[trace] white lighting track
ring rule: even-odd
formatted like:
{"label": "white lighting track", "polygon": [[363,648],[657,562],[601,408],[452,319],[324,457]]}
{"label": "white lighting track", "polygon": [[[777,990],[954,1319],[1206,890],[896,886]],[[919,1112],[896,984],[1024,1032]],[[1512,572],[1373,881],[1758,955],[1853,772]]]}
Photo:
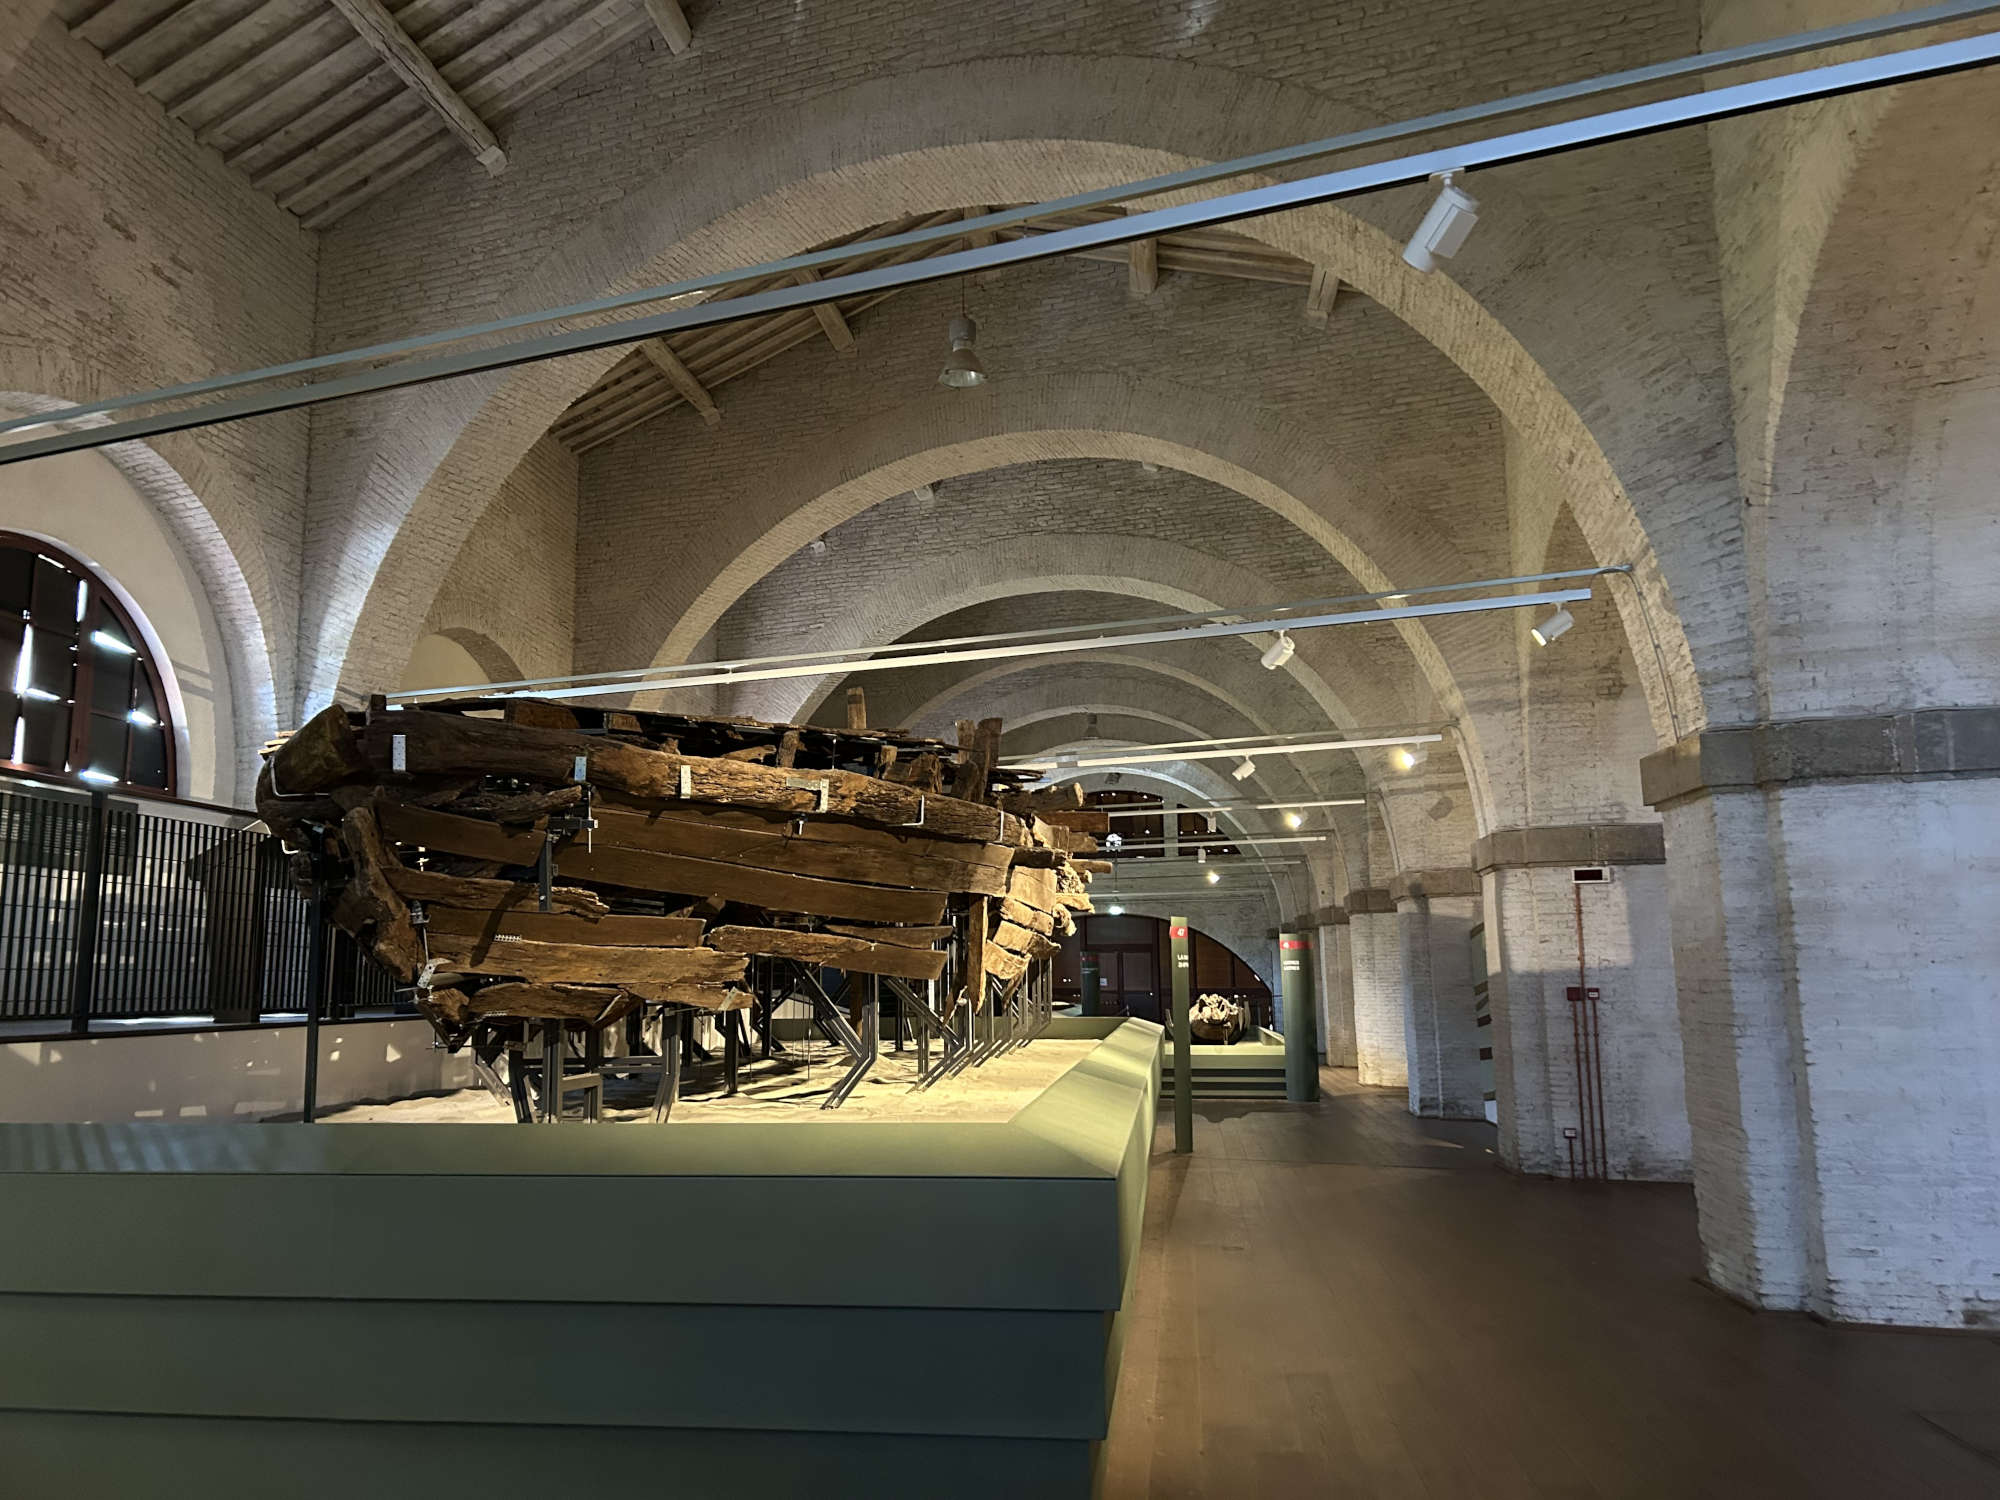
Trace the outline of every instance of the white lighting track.
{"label": "white lighting track", "polygon": [[[1329,807],[1362,806],[1366,804],[1366,797],[1262,803],[1175,804],[1172,813],[1199,815],[1233,813],[1250,810],[1269,811],[1287,811]],[[1098,807],[1085,810],[1105,813],[1111,818],[1158,818],[1170,810],[1164,806],[1146,807]]]}
{"label": "white lighting track", "polygon": [[[522,364],[763,314],[1211,226],[1474,170],[1987,65],[2000,60],[2000,35],[1979,35],[1695,92],[1092,223],[727,298],[706,294],[752,277],[794,274],[862,254],[973,236],[1080,208],[1181,192],[1212,182],[1637,87],[1976,17],[2000,9],[2000,0],[1949,0],[1943,4],[1677,59],[1000,213],[560,307],[0,422],[0,433],[92,421],[106,414],[288,382],[282,386],[0,446],[0,465]],[[587,325],[448,353],[430,351],[577,318]],[[668,308],[614,322],[603,315],[649,304]]]}
{"label": "white lighting track", "polygon": [[1182,750],[1140,754],[1118,753],[1099,758],[1080,758],[1073,764],[1060,764],[1054,760],[1038,759],[1003,763],[1009,770],[1072,771],[1193,760],[1254,758],[1260,755],[1290,755],[1335,750],[1354,750],[1440,742],[1444,737],[1440,732],[1375,738],[1336,739],[1290,744],[1265,744],[1226,749],[1202,750]]}
{"label": "white lighting track", "polygon": [[[1024,632],[1000,638],[1002,643],[966,646],[945,642],[914,642],[892,647],[869,647],[799,658],[702,663],[660,668],[612,682],[601,677],[567,686],[548,685],[571,679],[547,679],[536,682],[471,684],[390,694],[391,703],[399,705],[459,697],[570,699],[666,689],[880,671],[945,664],[1040,657],[1201,639],[1242,637],[1266,632],[1273,627],[1268,618],[1215,621],[1212,614],[1174,617],[1188,622],[1176,629],[1110,631],[1088,636],[1021,641],[1018,635],[1061,636],[1059,631]],[[1586,586],[1290,617],[1285,628],[1300,630],[1515,609],[1588,600],[1593,592]],[[1460,592],[1483,584],[1436,586],[1428,592]],[[1591,576],[1615,570],[1590,568],[1563,576]],[[1267,616],[1275,605],[1232,612]],[[895,653],[849,660],[863,652]]]}

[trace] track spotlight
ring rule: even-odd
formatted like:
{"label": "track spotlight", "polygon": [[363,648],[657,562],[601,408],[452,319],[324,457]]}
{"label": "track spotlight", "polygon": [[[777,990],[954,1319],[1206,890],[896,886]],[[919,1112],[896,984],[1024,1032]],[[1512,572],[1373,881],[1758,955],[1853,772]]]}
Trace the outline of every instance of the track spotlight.
{"label": "track spotlight", "polygon": [[1295,830],[1301,827],[1304,821],[1302,814],[1296,811],[1292,811],[1285,814],[1285,822],[1288,827]]}
{"label": "track spotlight", "polygon": [[1428,273],[1436,269],[1436,260],[1453,257],[1462,246],[1477,221],[1478,201],[1456,185],[1457,171],[1448,171],[1437,176],[1440,183],[1438,195],[1404,251],[1404,260],[1418,271]]}
{"label": "track spotlight", "polygon": [[1122,916],[1125,912],[1125,908],[1119,904],[1113,904],[1107,907],[1107,914],[1114,917]]}
{"label": "track spotlight", "polygon": [[1212,885],[1218,884],[1221,878],[1219,872],[1211,870],[1206,877],[1208,883]]}
{"label": "track spotlight", "polygon": [[828,554],[829,544],[826,534],[822,535],[813,539],[808,545],[808,550],[811,556],[816,559],[822,559]]}
{"label": "track spotlight", "polygon": [[1101,842],[1101,847],[1108,852],[1116,852],[1124,846],[1124,839],[1122,835],[1114,832],[1105,835]]}
{"label": "track spotlight", "polygon": [[1246,758],[1241,760],[1231,773],[1232,778],[1240,782],[1246,780],[1255,774],[1256,768],[1254,762]]}
{"label": "track spotlight", "polygon": [[1197,846],[1197,860],[1198,864],[1206,865],[1208,858],[1208,850],[1206,846]]}
{"label": "track spotlight", "polygon": [[1420,745],[1407,745],[1398,748],[1394,753],[1394,758],[1398,768],[1406,772],[1413,770],[1425,762],[1428,755],[1427,747]]}
{"label": "track spotlight", "polygon": [[978,324],[964,313],[951,319],[948,329],[950,352],[939,377],[939,384],[947,388],[960,389],[974,387],[984,383],[987,377],[983,364],[974,350]]}
{"label": "track spotlight", "polygon": [[1538,625],[1531,628],[1531,637],[1538,646],[1547,646],[1567,632],[1575,624],[1574,617],[1567,608],[1558,608],[1556,612]]}
{"label": "track spotlight", "polygon": [[1280,631],[1275,641],[1261,654],[1261,665],[1267,670],[1275,670],[1285,665],[1295,655],[1295,644],[1287,631]]}

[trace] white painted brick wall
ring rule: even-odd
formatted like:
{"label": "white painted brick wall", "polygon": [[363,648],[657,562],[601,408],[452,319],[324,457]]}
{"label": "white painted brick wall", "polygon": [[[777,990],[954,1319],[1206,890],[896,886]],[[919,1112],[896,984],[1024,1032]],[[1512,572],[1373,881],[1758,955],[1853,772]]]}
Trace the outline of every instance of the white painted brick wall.
{"label": "white painted brick wall", "polygon": [[1402,941],[1396,913],[1352,913],[1350,919],[1357,1070],[1360,1083],[1386,1087],[1405,1087],[1409,1082]]}
{"label": "white painted brick wall", "polygon": [[1472,896],[1433,896],[1399,901],[1396,921],[1402,952],[1408,1098],[1412,1114],[1455,1119],[1484,1119],[1483,1075],[1478,1054],[1482,1034],[1476,1024],[1470,960],[1470,931],[1477,921],[1478,901]]}
{"label": "white painted brick wall", "polygon": [[1494,1047],[1501,1158],[1513,1170],[1563,1176],[1571,1170],[1564,1128],[1584,1129],[1578,1103],[1576,1032],[1566,991],[1577,984],[1576,902],[1582,897],[1586,983],[1600,990],[1599,1019],[1605,1154],[1612,1178],[1689,1181],[1692,1165],[1665,865],[1614,866],[1605,884],[1577,886],[1566,868],[1505,868],[1488,873],[1483,882],[1491,1025],[1484,1031]]}

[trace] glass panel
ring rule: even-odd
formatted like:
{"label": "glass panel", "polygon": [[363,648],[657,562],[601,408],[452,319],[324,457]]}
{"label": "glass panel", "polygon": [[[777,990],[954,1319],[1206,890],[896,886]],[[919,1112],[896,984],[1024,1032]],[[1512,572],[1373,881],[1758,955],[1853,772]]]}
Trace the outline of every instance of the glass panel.
{"label": "glass panel", "polygon": [[1122,953],[1122,987],[1128,991],[1152,991],[1155,986],[1155,972],[1154,955],[1149,951],[1133,950]]}
{"label": "glass panel", "polygon": [[32,593],[32,619],[38,630],[47,629],[67,634],[73,638],[76,628],[76,576],[45,557],[36,557]]}
{"label": "glass panel", "polygon": [[125,774],[125,758],[128,726],[122,714],[115,717],[92,714],[88,726],[86,766],[107,771],[122,780]]}
{"label": "glass panel", "polygon": [[10,692],[0,689],[0,759],[12,759],[15,727],[19,717],[20,699]]}
{"label": "glass panel", "polygon": [[30,701],[24,704],[23,713],[25,727],[22,762],[32,767],[57,772],[65,770],[70,722],[70,710],[67,704]]}
{"label": "glass panel", "polygon": [[128,780],[132,785],[168,790],[165,733],[163,729],[134,729],[131,736],[131,763]]}
{"label": "glass panel", "polygon": [[26,627],[25,621],[0,613],[0,690],[12,690],[15,683],[21,645]]}
{"label": "glass panel", "polygon": [[37,626],[33,630],[30,652],[30,670],[27,686],[66,700],[72,696],[74,677],[74,655],[71,641]]}
{"label": "glass panel", "polygon": [[132,682],[137,658],[119,655],[107,650],[99,650],[92,664],[91,681],[91,708],[98,712],[124,716],[131,706]]}
{"label": "glass panel", "polygon": [[31,602],[35,557],[33,553],[13,547],[0,547],[0,610],[8,614],[26,614]]}

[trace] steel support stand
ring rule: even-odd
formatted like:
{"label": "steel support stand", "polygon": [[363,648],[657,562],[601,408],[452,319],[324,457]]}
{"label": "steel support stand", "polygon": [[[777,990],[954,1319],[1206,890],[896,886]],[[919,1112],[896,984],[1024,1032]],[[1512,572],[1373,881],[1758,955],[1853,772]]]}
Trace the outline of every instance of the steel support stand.
{"label": "steel support stand", "polygon": [[302,1096],[302,1122],[311,1124],[316,1120],[320,1019],[324,1010],[328,983],[327,904],[327,876],[325,855],[317,834],[310,836],[309,848],[312,872],[312,895],[309,907],[307,1006]]}
{"label": "steel support stand", "polygon": [[1173,1107],[1176,1154],[1190,1154],[1194,1150],[1191,1070],[1190,979],[1190,937],[1187,917],[1173,916],[1169,918],[1172,973],[1172,1031],[1174,1087]]}

